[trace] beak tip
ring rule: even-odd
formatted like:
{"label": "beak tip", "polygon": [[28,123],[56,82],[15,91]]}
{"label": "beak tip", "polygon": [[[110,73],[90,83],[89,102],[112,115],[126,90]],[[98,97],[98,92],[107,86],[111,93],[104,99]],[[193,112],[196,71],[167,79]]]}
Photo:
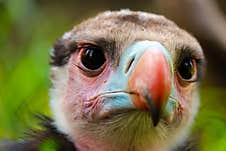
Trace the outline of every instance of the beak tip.
{"label": "beak tip", "polygon": [[151,118],[153,123],[153,125],[155,128],[158,124],[160,120],[160,114],[157,112],[153,112],[152,110],[151,114]]}
{"label": "beak tip", "polygon": [[153,101],[150,96],[151,95],[145,95],[146,101],[148,108],[151,118],[154,128],[155,127],[157,126],[160,120],[161,112],[161,105],[155,105],[154,106]]}

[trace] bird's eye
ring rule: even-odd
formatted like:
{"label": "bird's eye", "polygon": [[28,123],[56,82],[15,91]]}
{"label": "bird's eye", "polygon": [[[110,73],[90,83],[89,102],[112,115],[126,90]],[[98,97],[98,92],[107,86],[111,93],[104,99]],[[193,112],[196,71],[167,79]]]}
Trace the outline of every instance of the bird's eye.
{"label": "bird's eye", "polygon": [[178,67],[177,72],[178,73],[180,78],[184,81],[191,82],[195,81],[197,78],[196,71],[197,73],[196,69],[197,71],[196,67],[196,63],[194,59],[192,58],[186,58],[184,59],[180,62]]}
{"label": "bird's eye", "polygon": [[82,62],[83,66],[89,70],[97,70],[102,67],[102,66],[105,62],[106,60],[105,56],[103,52],[100,48],[96,47],[87,47],[82,49],[81,60],[81,64]]}

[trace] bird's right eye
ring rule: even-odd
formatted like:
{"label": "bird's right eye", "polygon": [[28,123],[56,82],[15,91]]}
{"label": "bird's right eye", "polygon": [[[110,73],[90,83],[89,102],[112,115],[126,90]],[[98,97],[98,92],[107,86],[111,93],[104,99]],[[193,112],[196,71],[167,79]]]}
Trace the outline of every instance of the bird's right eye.
{"label": "bird's right eye", "polygon": [[94,46],[85,46],[80,49],[80,55],[81,63],[83,67],[83,70],[87,72],[89,72],[96,73],[100,71],[104,65],[106,61],[105,55],[102,49],[98,47]]}

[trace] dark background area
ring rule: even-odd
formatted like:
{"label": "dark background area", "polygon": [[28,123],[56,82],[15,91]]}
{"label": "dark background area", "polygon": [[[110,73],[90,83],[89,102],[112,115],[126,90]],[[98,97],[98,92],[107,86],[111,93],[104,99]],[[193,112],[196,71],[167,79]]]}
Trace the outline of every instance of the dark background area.
{"label": "dark background area", "polygon": [[226,0],[220,0],[216,1],[210,0],[142,0],[138,1],[124,0],[95,0],[91,1],[79,0],[69,0],[65,1],[59,0],[0,0],[0,138],[17,139],[21,137],[26,130],[31,127],[37,127],[37,122],[34,118],[34,114],[38,112],[51,116],[48,104],[49,97],[48,90],[51,85],[48,78],[49,68],[49,53],[54,42],[64,33],[83,20],[94,16],[101,11],[110,10],[117,10],[125,8],[162,14],[173,21],[196,37],[203,47],[207,60],[207,67],[206,75],[201,86],[201,104],[200,111],[193,128],[193,134],[197,136],[201,143],[201,151],[225,151],[226,149],[226,50]]}

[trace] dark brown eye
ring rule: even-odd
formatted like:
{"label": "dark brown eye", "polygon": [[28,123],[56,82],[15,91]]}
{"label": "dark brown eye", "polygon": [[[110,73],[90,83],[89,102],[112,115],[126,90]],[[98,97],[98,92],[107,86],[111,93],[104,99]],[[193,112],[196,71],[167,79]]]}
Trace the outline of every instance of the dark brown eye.
{"label": "dark brown eye", "polygon": [[100,48],[96,47],[86,47],[88,48],[83,48],[83,51],[81,57],[81,61],[84,67],[85,67],[90,70],[96,70],[100,68],[104,64],[106,60],[105,56],[103,52]]}
{"label": "dark brown eye", "polygon": [[186,81],[190,81],[191,82],[196,80],[196,67],[195,60],[191,58],[186,58],[184,59],[180,62],[180,63],[178,67],[178,72],[179,76],[183,79],[182,80]]}

